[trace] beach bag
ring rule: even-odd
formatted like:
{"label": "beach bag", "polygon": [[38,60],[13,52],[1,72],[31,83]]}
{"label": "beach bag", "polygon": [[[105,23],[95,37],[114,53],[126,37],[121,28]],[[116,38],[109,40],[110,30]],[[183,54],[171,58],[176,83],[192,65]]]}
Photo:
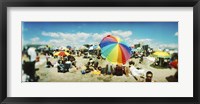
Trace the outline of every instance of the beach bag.
{"label": "beach bag", "polygon": [[81,72],[82,74],[86,74],[85,70],[82,70]]}

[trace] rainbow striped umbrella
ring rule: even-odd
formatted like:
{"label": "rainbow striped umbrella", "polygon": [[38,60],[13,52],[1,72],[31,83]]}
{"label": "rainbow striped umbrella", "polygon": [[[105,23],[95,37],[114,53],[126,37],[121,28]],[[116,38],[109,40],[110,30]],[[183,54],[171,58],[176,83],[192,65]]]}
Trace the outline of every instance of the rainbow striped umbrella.
{"label": "rainbow striped umbrella", "polygon": [[130,46],[127,45],[127,43],[118,37],[115,37],[111,35],[107,35],[109,36],[104,37],[101,42],[100,44],[101,50],[101,56],[110,62],[115,63],[121,64],[125,64],[127,60],[131,57],[131,50]]}

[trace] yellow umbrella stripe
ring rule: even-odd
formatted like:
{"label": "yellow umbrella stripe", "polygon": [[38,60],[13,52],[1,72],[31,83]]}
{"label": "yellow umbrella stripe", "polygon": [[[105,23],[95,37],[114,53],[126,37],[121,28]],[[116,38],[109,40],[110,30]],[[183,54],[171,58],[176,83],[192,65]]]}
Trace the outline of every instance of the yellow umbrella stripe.
{"label": "yellow umbrella stripe", "polygon": [[121,57],[122,57],[122,52],[119,44],[117,44],[118,50],[118,61],[116,62],[123,63],[123,61]]}
{"label": "yellow umbrella stripe", "polygon": [[57,52],[53,54],[55,55],[53,56],[59,56],[57,55],[61,52]]}
{"label": "yellow umbrella stripe", "polygon": [[122,59],[118,58],[121,57],[122,57],[122,53],[121,53],[119,44],[116,44],[116,45],[109,54],[107,59],[112,62],[117,63],[122,63]]}
{"label": "yellow umbrella stripe", "polygon": [[[56,52],[55,54],[54,52],[54,56],[58,56],[60,52]],[[64,52],[67,56],[70,55],[68,52]]]}

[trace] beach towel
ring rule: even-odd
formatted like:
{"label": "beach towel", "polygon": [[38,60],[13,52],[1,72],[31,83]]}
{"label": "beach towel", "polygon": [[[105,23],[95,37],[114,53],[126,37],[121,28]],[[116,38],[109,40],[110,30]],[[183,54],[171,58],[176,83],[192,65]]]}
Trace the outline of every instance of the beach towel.
{"label": "beach towel", "polygon": [[102,72],[98,70],[94,70],[93,72],[92,70],[92,74],[96,75],[100,75],[101,73]]}

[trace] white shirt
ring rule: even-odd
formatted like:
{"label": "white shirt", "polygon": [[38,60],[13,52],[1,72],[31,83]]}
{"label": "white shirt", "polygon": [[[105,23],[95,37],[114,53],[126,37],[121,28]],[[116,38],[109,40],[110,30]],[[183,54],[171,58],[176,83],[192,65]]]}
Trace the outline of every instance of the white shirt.
{"label": "white shirt", "polygon": [[35,60],[37,56],[36,52],[34,47],[30,47],[27,52],[28,54],[29,56],[30,54],[30,60],[31,62],[35,61]]}
{"label": "white shirt", "polygon": [[134,76],[144,76],[145,74],[145,70],[141,69],[139,70],[137,69],[133,66],[131,66],[130,69],[131,74]]}

